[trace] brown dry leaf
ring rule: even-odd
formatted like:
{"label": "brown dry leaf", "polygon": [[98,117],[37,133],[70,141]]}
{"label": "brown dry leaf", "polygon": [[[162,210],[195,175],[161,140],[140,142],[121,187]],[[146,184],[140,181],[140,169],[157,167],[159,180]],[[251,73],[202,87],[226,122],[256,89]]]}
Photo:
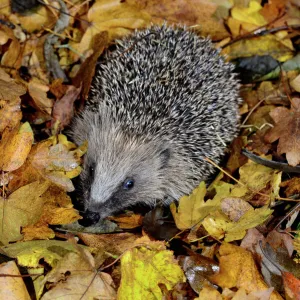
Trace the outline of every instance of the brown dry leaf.
{"label": "brown dry leaf", "polygon": [[25,163],[21,168],[12,173],[13,177],[10,181],[8,187],[10,192],[14,191],[22,186],[37,180],[47,179],[58,185],[63,189],[67,191],[71,191],[75,189],[70,178],[72,178],[79,175],[81,168],[79,165],[81,156],[85,153],[88,145],[84,144],[79,147],[74,149],[75,145],[67,140],[65,136],[59,135],[56,137],[51,137],[33,146]]}
{"label": "brown dry leaf", "polygon": [[230,146],[230,156],[227,162],[226,169],[228,169],[231,175],[232,174],[240,167],[246,163],[248,159],[243,155],[241,153],[242,148],[244,148],[245,144],[245,142],[242,137],[238,137],[234,139]]}
{"label": "brown dry leaf", "polygon": [[16,264],[14,261],[10,261],[0,265],[0,275],[5,274],[8,276],[1,276],[0,279],[0,287],[1,285],[0,294],[0,299],[12,300],[15,299],[30,300],[31,298],[28,293],[27,289],[22,277]]}
{"label": "brown dry leaf", "polygon": [[26,123],[22,124],[19,129],[9,132],[9,130],[4,131],[0,145],[0,169],[4,171],[13,171],[17,169],[23,165],[31,149],[32,145],[34,139],[32,129],[27,121]]}
{"label": "brown dry leaf", "polygon": [[65,192],[65,191],[56,186],[50,186],[49,188],[41,197],[44,203],[41,216],[38,223],[52,225],[72,223],[82,218],[78,215],[78,211],[74,209],[71,199]]}
{"label": "brown dry leaf", "polygon": [[136,228],[141,226],[143,221],[143,217],[140,215],[134,214],[130,214],[132,215],[120,215],[112,217],[109,217],[109,219],[115,221],[118,225],[120,228],[127,229],[131,229]]}
{"label": "brown dry leaf", "polygon": [[101,253],[105,251],[115,255],[121,255],[125,251],[130,248],[131,248],[134,243],[140,236],[140,235],[129,233],[125,233],[103,234],[96,234],[78,233],[78,237],[83,241],[86,246],[98,248]]}
{"label": "brown dry leaf", "polygon": [[284,107],[278,107],[273,110],[270,114],[276,124],[266,135],[265,138],[268,142],[272,143],[279,139],[277,151],[280,154],[286,153],[287,160],[290,165],[295,166],[300,163],[300,126],[299,128],[300,120],[300,98],[292,98],[292,106],[290,110]]}
{"label": "brown dry leaf", "polygon": [[285,188],[285,193],[286,197],[289,197],[295,194],[299,194],[300,192],[300,178],[298,177],[294,177],[281,183],[280,186],[281,187]]}
{"label": "brown dry leaf", "polygon": [[97,34],[93,37],[92,42],[91,49],[93,50],[93,54],[86,59],[81,65],[80,69],[73,80],[73,84],[77,87],[79,87],[82,85],[81,95],[81,99],[86,99],[86,98],[88,94],[93,77],[95,73],[96,64],[99,57],[101,55],[105,48],[108,43],[108,33],[106,32],[102,32],[98,34]]}
{"label": "brown dry leaf", "polygon": [[268,129],[266,126],[263,130],[260,130],[258,131],[248,139],[247,149],[261,155],[263,154],[267,154],[268,152],[271,148],[271,144],[266,142],[265,139],[265,134]]}
{"label": "brown dry leaf", "polygon": [[228,216],[231,221],[238,222],[238,221],[248,210],[252,209],[252,207],[249,203],[242,199],[238,198],[224,198],[221,203],[221,208],[222,212]]}
{"label": "brown dry leaf", "polygon": [[[34,33],[32,32],[37,31],[44,29],[42,28],[53,27],[50,25],[54,24],[57,20],[55,16],[47,7],[48,6],[40,6],[36,9],[38,10],[31,11],[31,13],[30,14],[22,15],[18,15],[18,18],[21,25],[23,29],[30,33]],[[59,7],[56,8],[59,9]],[[56,4],[51,4],[54,5]]]}
{"label": "brown dry leaf", "polygon": [[16,101],[8,101],[0,100],[0,132],[1,134],[6,127],[7,127],[11,129],[17,126],[20,122],[22,118],[22,113],[20,108],[21,100],[19,99],[14,100]]}
{"label": "brown dry leaf", "polygon": [[1,28],[9,38],[10,43],[7,45],[8,49],[2,53],[3,55],[1,59],[1,65],[6,67],[9,72],[14,74],[16,69],[17,70],[21,67],[22,63],[22,53],[24,46],[24,44],[21,45],[19,40],[16,38],[15,33],[16,27],[15,30],[12,29],[7,26],[1,26]]}
{"label": "brown dry leaf", "polygon": [[63,96],[66,92],[68,88],[68,85],[63,84],[63,79],[59,78],[58,79],[54,79],[51,83],[50,87],[49,87],[52,94],[58,99],[62,98]]}
{"label": "brown dry leaf", "polygon": [[65,126],[69,125],[73,116],[74,112],[74,102],[77,98],[80,93],[81,89],[81,86],[78,88],[75,87],[71,85],[67,87],[65,94],[62,98],[56,101],[53,110],[52,126],[53,130],[52,131],[53,135],[54,135],[61,131]]}
{"label": "brown dry leaf", "polygon": [[219,267],[217,262],[212,259],[191,251],[187,251],[191,256],[184,256],[182,255],[178,257],[181,266],[185,273],[185,275],[193,290],[198,293],[202,290],[204,286],[212,286],[211,282],[209,281],[209,277],[219,272]]}
{"label": "brown dry leaf", "polygon": [[170,24],[184,24],[189,26],[193,26],[204,36],[208,35],[213,39],[220,40],[230,36],[224,26],[223,17],[217,17],[218,12],[218,8],[224,9],[228,11],[232,4],[228,1],[218,1],[196,0],[188,0],[184,1],[178,0],[168,0],[164,1],[156,0],[147,1],[129,0],[128,3],[138,5],[139,9],[151,14],[151,22],[157,24],[161,24],[166,21]]}
{"label": "brown dry leaf", "polygon": [[261,11],[260,12],[264,17],[268,23],[274,21],[285,9],[286,3],[287,5],[288,0],[273,0],[266,3],[265,3]]}
{"label": "brown dry leaf", "polygon": [[300,280],[293,275],[292,273],[286,272],[283,271],[282,274],[284,285],[286,299],[290,300],[295,299],[300,299]]}
{"label": "brown dry leaf", "polygon": [[21,231],[21,227],[28,225],[33,224],[40,218],[44,201],[42,197],[39,197],[49,188],[49,182],[42,183],[37,181],[20,188],[14,192],[6,199],[1,197],[0,202],[0,240],[3,244],[7,244],[9,242],[19,240],[22,238]]}
{"label": "brown dry leaf", "polygon": [[66,146],[60,143],[52,145],[48,148],[46,143],[43,143],[44,147],[39,150],[35,155],[32,162],[35,167],[39,169],[45,169],[49,171],[53,170],[58,171],[71,171],[76,168],[79,164],[78,160],[76,160],[72,154],[67,148]]}
{"label": "brown dry leaf", "polygon": [[24,226],[26,227],[22,228],[22,233],[24,237],[23,240],[25,241],[29,241],[39,239],[52,239],[56,236],[55,235],[54,231],[47,226],[45,225],[33,224],[35,225]]}
{"label": "brown dry leaf", "polygon": [[17,98],[26,93],[26,89],[23,84],[20,83],[10,77],[4,70],[0,68],[0,99],[2,100],[11,101],[15,101]]}
{"label": "brown dry leaf", "polygon": [[45,293],[41,299],[44,300],[49,300],[61,298],[66,300],[87,299],[116,299],[116,294],[113,282],[109,274],[99,272],[95,267],[95,261],[91,254],[85,249],[81,249],[81,251],[77,253],[69,253],[66,255],[58,263],[45,277],[43,281],[44,284],[50,287],[50,290]]}
{"label": "brown dry leaf", "polygon": [[25,93],[26,89],[23,84],[19,83],[10,77],[4,70],[0,68],[0,132],[1,134],[6,127],[12,128],[18,125],[22,117],[22,114],[20,108],[21,101],[19,97]]}
{"label": "brown dry leaf", "polygon": [[51,115],[53,104],[54,106],[53,100],[48,98],[47,95],[48,90],[49,92],[49,87],[46,85],[41,83],[36,80],[31,80],[28,85],[28,91],[33,100],[35,105],[40,111],[45,112],[50,115]]}
{"label": "brown dry leaf", "polygon": [[[213,282],[223,288],[236,288],[238,289],[243,288],[248,293],[258,291],[265,290],[269,289],[267,285],[263,280],[261,275],[257,269],[256,264],[250,252],[240,247],[225,243],[221,245],[219,251],[220,259],[220,270],[219,274],[212,276],[211,279]],[[280,295],[276,292],[273,292],[270,297],[270,300],[277,300],[282,299]]]}

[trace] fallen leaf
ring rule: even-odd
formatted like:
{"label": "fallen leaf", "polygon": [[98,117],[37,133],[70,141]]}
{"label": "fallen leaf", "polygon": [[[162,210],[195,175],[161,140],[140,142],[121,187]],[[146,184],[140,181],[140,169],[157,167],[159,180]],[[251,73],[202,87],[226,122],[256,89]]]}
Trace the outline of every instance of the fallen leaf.
{"label": "fallen leaf", "polygon": [[293,98],[291,105],[292,106],[290,110],[284,107],[278,107],[273,110],[270,114],[276,124],[266,135],[265,138],[268,142],[272,143],[279,139],[277,150],[278,154],[286,153],[286,159],[290,165],[295,166],[300,163],[300,131],[299,127],[300,121],[300,98]]}
{"label": "fallen leaf", "polygon": [[114,217],[110,217],[109,220],[115,221],[118,225],[120,228],[127,229],[131,229],[136,228],[141,226],[143,222],[143,217],[140,215],[134,214],[130,214],[132,215],[119,215]]}
{"label": "fallen leaf", "polygon": [[77,87],[82,86],[81,93],[81,99],[86,99],[90,88],[95,71],[96,66],[99,57],[102,53],[104,51],[105,47],[108,43],[108,34],[106,31],[97,34],[93,37],[92,42],[91,49],[93,49],[93,54],[86,59],[81,65],[80,69],[73,80],[73,84]]}
{"label": "fallen leaf", "polygon": [[183,230],[188,229],[200,222],[211,212],[215,210],[220,204],[219,199],[209,200],[205,202],[204,199],[206,192],[205,182],[201,182],[197,188],[193,190],[192,194],[188,196],[184,196],[180,198],[178,208],[173,202],[170,206],[171,211],[178,229]]}
{"label": "fallen leaf", "polygon": [[65,127],[70,124],[72,118],[74,113],[74,102],[78,97],[80,93],[81,89],[81,85],[78,89],[70,84],[66,90],[65,94],[62,98],[57,100],[53,108],[53,116],[52,121],[53,135],[57,134],[59,132]]}
{"label": "fallen leaf", "polygon": [[19,97],[24,94],[25,94],[26,90],[26,89],[23,84],[22,84],[11,78],[10,77],[4,70],[0,68],[0,98],[1,100],[12,101],[17,100],[15,99]]}
{"label": "fallen leaf", "polygon": [[99,249],[100,252],[105,252],[105,251],[118,256],[120,255],[128,249],[132,247],[133,243],[141,236],[134,234],[125,232],[125,233],[102,234],[79,233],[78,234],[79,238],[83,241],[85,245]]}
{"label": "fallen leaf", "polygon": [[241,217],[249,210],[253,208],[252,207],[248,202],[239,198],[224,198],[221,203],[221,208],[222,212],[228,216],[231,221],[238,222]]}
{"label": "fallen leaf", "polygon": [[10,261],[5,263],[0,264],[0,286],[2,287],[0,290],[0,299],[8,299],[6,300],[15,299],[30,300],[31,298],[28,293],[27,289],[22,277],[16,264],[14,261]]}
{"label": "fallen leaf", "polygon": [[225,237],[225,241],[228,242],[241,239],[245,236],[246,230],[254,227],[262,223],[271,215],[273,211],[266,207],[254,209],[252,207],[243,214],[237,222],[232,221],[226,216],[218,211],[207,216],[202,223],[202,224],[209,234],[213,236],[218,239]]}
{"label": "fallen leaf", "polygon": [[164,283],[168,290],[169,290],[175,286],[179,282],[185,282],[185,278],[183,272],[174,258],[172,252],[168,250],[164,250],[163,248],[157,249],[151,247],[152,243],[150,242],[146,247],[142,246],[138,248],[134,248],[125,252],[121,259],[121,283],[118,292],[118,300],[127,299],[161,299],[162,293],[158,285],[160,283]]}
{"label": "fallen leaf", "polygon": [[147,27],[150,23],[150,15],[144,11],[139,9],[136,5],[132,5],[127,2],[121,2],[118,0],[111,0],[108,5],[107,0],[97,0],[89,10],[87,15],[90,25],[85,32],[79,44],[70,42],[70,45],[79,53],[84,55],[87,50],[91,49],[91,44],[95,36],[100,33],[107,31],[109,36],[110,41],[116,38],[119,38],[129,34],[132,30]]}
{"label": "fallen leaf", "polygon": [[218,264],[214,260],[204,256],[197,253],[191,253],[191,256],[179,256],[179,261],[185,273],[185,275],[193,290],[198,294],[206,285],[212,286],[212,284],[209,280],[209,277],[219,272],[219,268]]}
{"label": "fallen leaf", "polygon": [[256,55],[262,56],[265,55],[271,55],[275,59],[281,62],[283,62],[293,57],[293,50],[285,45],[273,35],[265,35],[263,36],[257,37],[249,39],[243,39],[225,47],[222,51],[222,54],[226,56],[228,60],[232,60],[243,57],[248,57]]}
{"label": "fallen leaf", "polygon": [[300,299],[300,280],[297,278],[292,274],[288,272],[282,272],[286,299]]}
{"label": "fallen leaf", "polygon": [[22,238],[21,231],[21,227],[28,225],[33,224],[38,220],[41,215],[42,209],[44,202],[40,196],[47,190],[49,186],[48,182],[41,183],[37,181],[20,188],[14,192],[6,199],[0,197],[0,240],[3,244],[7,244],[8,242],[20,240]]}
{"label": "fallen leaf", "polygon": [[61,260],[65,255],[71,252],[78,253],[78,247],[84,247],[86,246],[77,245],[70,242],[54,240],[45,241],[31,241],[19,243],[10,244],[6,246],[2,246],[0,249],[9,257],[17,259],[19,265],[30,268],[41,268],[42,266],[41,261],[44,261],[48,264],[53,268],[57,265],[57,262]]}
{"label": "fallen leaf", "polygon": [[84,299],[116,299],[116,294],[113,282],[109,274],[98,271],[95,267],[94,259],[87,249],[81,249],[80,251],[66,254],[57,264],[45,277],[43,281],[46,286],[52,287],[43,295],[42,300],[55,299],[62,298],[67,300]]}
{"label": "fallen leaf", "polygon": [[52,111],[52,106],[53,108],[54,103],[53,99],[49,99],[47,95],[48,90],[49,92],[49,87],[46,85],[41,83],[36,80],[31,80],[28,85],[28,91],[33,100],[36,107],[37,108],[43,112],[45,112],[50,115],[51,115]]}
{"label": "fallen leaf", "polygon": [[[224,289],[225,288],[243,288],[248,294],[255,291],[266,290],[269,288],[263,280],[261,275],[258,271],[254,260],[251,253],[240,247],[225,243],[221,245],[219,251],[220,259],[220,270],[219,274],[213,275],[211,278],[212,281]],[[270,300],[276,300],[282,299],[278,293],[274,292],[270,295]]]}
{"label": "fallen leaf", "polygon": [[11,131],[7,130],[3,133],[2,139],[0,143],[0,168],[4,171],[13,171],[21,167],[24,163],[31,149],[32,145],[34,139],[32,130],[28,122],[22,124],[18,130]]}
{"label": "fallen leaf", "polygon": [[267,23],[263,16],[259,13],[261,11],[262,7],[257,1],[250,1],[249,3],[249,7],[242,7],[236,6],[232,8],[231,13],[232,17],[237,20],[255,25],[260,26],[266,25]]}
{"label": "fallen leaf", "polygon": [[23,240],[25,241],[29,241],[38,239],[40,240],[53,239],[55,236],[55,232],[51,229],[48,226],[44,225],[39,226],[38,224],[33,224],[35,225],[24,226],[26,227],[22,228],[22,233],[24,237]]}

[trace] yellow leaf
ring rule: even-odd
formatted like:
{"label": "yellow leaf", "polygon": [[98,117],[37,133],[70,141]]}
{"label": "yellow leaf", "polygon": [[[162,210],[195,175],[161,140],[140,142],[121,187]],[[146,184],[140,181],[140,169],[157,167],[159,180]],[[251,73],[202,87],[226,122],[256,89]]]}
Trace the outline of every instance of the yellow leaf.
{"label": "yellow leaf", "polygon": [[48,264],[52,267],[54,267],[60,259],[70,252],[78,252],[78,247],[82,247],[84,246],[77,245],[64,241],[49,240],[51,241],[33,241],[18,243],[16,243],[1,247],[1,250],[5,252],[9,257],[15,258],[18,260],[18,264],[25,267],[34,268],[40,267],[40,260],[42,259]]}
{"label": "yellow leaf", "polygon": [[[249,206],[248,210],[241,216],[237,222],[231,220],[224,214],[218,211],[215,212],[206,217],[202,223],[202,224],[209,234],[219,239],[223,238],[225,235],[225,241],[228,242],[241,239],[246,235],[246,230],[255,227],[263,222],[271,215],[273,211],[266,207],[255,209],[253,207]],[[239,200],[235,199],[237,201]]]}
{"label": "yellow leaf", "polygon": [[42,183],[37,181],[20,188],[14,192],[6,199],[0,198],[0,240],[3,244],[7,244],[8,242],[13,241],[20,240],[22,237],[21,232],[20,234],[21,227],[28,225],[33,224],[38,220],[41,215],[44,202],[40,196],[47,190],[49,186],[48,182]]}
{"label": "yellow leaf", "polygon": [[124,1],[114,0],[107,2],[107,0],[98,0],[93,4],[88,13],[88,20],[91,24],[86,31],[80,43],[75,44],[71,42],[70,45],[79,53],[84,54],[89,49],[95,35],[101,32],[107,31],[111,40],[122,37],[129,34],[132,30],[145,27],[150,24],[150,15],[142,10],[136,5],[131,5]]}
{"label": "yellow leaf", "polygon": [[151,243],[149,243],[148,248],[144,247],[134,248],[125,252],[121,259],[121,283],[118,292],[118,300],[137,299],[135,300],[144,299],[151,300],[162,299],[162,292],[158,285],[161,283],[165,285],[168,290],[172,289],[177,283],[185,282],[185,277],[177,262],[174,258],[172,252],[168,250],[163,250],[149,249],[149,245],[151,248]]}
{"label": "yellow leaf", "polygon": [[253,39],[244,39],[237,42],[231,45],[226,47],[222,50],[222,54],[226,56],[230,60],[236,59],[240,57],[250,57],[256,55],[271,55],[275,59],[283,62],[293,57],[294,56],[293,52],[290,48],[286,46],[273,35],[267,35],[265,36],[257,37]]}
{"label": "yellow leaf", "polygon": [[[221,245],[219,250],[220,258],[220,272],[217,274],[211,277],[212,281],[218,285],[222,288],[243,288],[248,294],[254,291],[267,290],[268,288],[267,284],[264,282],[262,277],[260,273],[257,269],[256,264],[250,252],[240,247],[225,243]],[[277,292],[273,292],[269,300],[277,300],[282,299]]]}
{"label": "yellow leaf", "polygon": [[232,8],[231,13],[232,17],[237,20],[248,23],[253,24],[258,26],[262,26],[267,24],[267,22],[264,18],[259,12],[262,8],[260,4],[256,1],[250,1],[249,6],[248,8],[236,6]]}
{"label": "yellow leaf", "polygon": [[21,126],[17,132],[15,130],[11,132],[6,131],[3,135],[0,145],[0,168],[4,171],[13,171],[17,169],[22,166],[26,159],[29,153],[32,146],[33,140],[34,139],[32,130],[28,122],[26,122]]}
{"label": "yellow leaf", "polygon": [[201,182],[199,186],[193,191],[191,195],[187,196],[180,197],[178,208],[173,202],[170,206],[171,211],[178,229],[182,230],[190,228],[202,220],[211,212],[215,210],[220,203],[220,197],[213,200],[209,200],[205,202],[204,199],[206,192],[205,182]]}

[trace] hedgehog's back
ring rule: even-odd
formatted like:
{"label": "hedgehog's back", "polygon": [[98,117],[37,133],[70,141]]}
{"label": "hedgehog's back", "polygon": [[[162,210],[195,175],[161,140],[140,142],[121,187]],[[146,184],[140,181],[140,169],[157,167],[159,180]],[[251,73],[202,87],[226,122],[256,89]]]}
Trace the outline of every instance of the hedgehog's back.
{"label": "hedgehog's back", "polygon": [[132,36],[117,43],[116,49],[108,54],[98,69],[92,87],[90,100],[98,99],[117,109],[117,118],[128,133],[151,137],[156,136],[165,137],[192,152],[191,156],[211,156],[216,158],[224,152],[224,143],[231,141],[237,130],[239,97],[238,93],[239,85],[235,77],[232,73],[232,65],[224,62],[223,58],[219,56],[219,51],[214,49],[209,39],[204,39],[182,28],[176,29],[167,26],[159,27],[155,26],[149,29],[137,32]]}

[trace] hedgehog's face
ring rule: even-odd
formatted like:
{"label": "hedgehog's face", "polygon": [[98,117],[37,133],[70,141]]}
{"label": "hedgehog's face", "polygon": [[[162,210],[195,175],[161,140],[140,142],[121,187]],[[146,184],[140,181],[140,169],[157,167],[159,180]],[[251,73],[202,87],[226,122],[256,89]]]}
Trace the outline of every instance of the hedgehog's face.
{"label": "hedgehog's face", "polygon": [[140,203],[151,205],[155,204],[155,200],[165,198],[164,176],[166,176],[166,169],[170,155],[170,151],[166,146],[161,144],[157,145],[157,142],[143,143],[126,139],[119,134],[109,134],[110,140],[100,144],[89,140],[89,148],[84,163],[84,170],[81,176],[84,195],[84,200],[85,208],[89,211],[98,212],[101,218],[114,214],[120,211]]}

